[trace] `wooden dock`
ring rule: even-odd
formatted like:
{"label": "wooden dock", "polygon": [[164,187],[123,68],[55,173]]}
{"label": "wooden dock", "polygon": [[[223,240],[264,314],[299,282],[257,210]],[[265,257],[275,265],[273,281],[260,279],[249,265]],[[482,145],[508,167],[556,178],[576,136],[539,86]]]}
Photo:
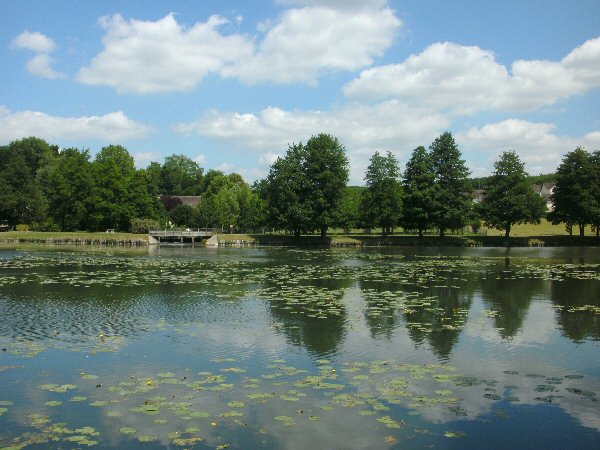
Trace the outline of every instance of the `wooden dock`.
{"label": "wooden dock", "polygon": [[156,239],[160,242],[181,242],[179,243],[189,242],[194,243],[200,240],[212,237],[216,232],[216,230],[211,228],[205,228],[201,229],[170,230],[150,230],[149,232],[150,236]]}

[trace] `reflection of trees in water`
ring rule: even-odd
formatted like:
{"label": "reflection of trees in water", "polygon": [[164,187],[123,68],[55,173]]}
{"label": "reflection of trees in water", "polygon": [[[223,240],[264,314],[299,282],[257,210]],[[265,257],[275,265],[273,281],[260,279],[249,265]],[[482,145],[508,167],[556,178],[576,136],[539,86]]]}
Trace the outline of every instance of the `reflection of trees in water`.
{"label": "reflection of trees in water", "polygon": [[4,300],[0,304],[0,334],[15,339],[41,340],[56,339],[71,342],[86,342],[90,337],[95,338],[100,335],[130,337],[145,331],[151,321],[163,319],[168,323],[176,324],[184,322],[206,322],[239,318],[239,302],[233,301],[245,296],[252,287],[248,285],[225,284],[214,287],[199,285],[164,283],[158,284],[148,284],[136,286],[125,286],[92,284],[87,287],[71,285],[67,283],[51,284],[28,283],[1,287],[0,293]]}
{"label": "reflection of trees in water", "polygon": [[[383,337],[389,340],[397,329],[401,319],[401,313],[394,304],[397,299],[373,295],[375,296],[365,295],[364,300],[365,311],[364,318],[365,322],[369,329],[370,333],[373,338]],[[363,292],[371,290],[379,292],[389,292],[396,293],[399,298],[402,294],[402,284],[395,282],[373,282],[360,279],[358,284]]]}
{"label": "reflection of trees in water", "polygon": [[547,291],[547,281],[540,279],[507,278],[494,279],[487,279],[481,280],[480,287],[483,301],[487,308],[499,312],[494,318],[494,324],[503,340],[512,338],[521,330],[532,300],[534,296],[541,294]]}
{"label": "reflection of trees in water", "polygon": [[576,310],[587,305],[600,307],[600,282],[596,280],[580,280],[567,278],[560,282],[552,281],[550,293],[553,304],[563,308],[557,309],[557,320],[559,325],[563,331],[564,335],[576,342],[581,342],[587,339],[600,340],[600,315],[588,310]]}
{"label": "reflection of trees in water", "polygon": [[409,335],[415,344],[419,345],[426,341],[430,344],[433,351],[440,359],[447,359],[452,351],[459,338],[467,319],[467,314],[472,302],[474,287],[470,282],[462,282],[460,288],[438,287],[432,287],[425,290],[422,297],[431,297],[431,304],[413,308],[415,312],[405,315]]}
{"label": "reflection of trees in water", "polygon": [[[310,284],[298,285],[298,291],[309,286],[328,291],[328,299],[324,299],[307,297],[298,303],[288,301],[284,298],[270,300],[270,309],[273,320],[282,324],[275,329],[282,331],[286,338],[291,344],[303,347],[320,358],[334,354],[343,341],[346,335],[347,313],[345,308],[341,301],[344,295],[344,289],[350,287],[354,281],[350,280],[322,279],[324,280],[311,280]],[[336,313],[328,311],[333,305]]]}

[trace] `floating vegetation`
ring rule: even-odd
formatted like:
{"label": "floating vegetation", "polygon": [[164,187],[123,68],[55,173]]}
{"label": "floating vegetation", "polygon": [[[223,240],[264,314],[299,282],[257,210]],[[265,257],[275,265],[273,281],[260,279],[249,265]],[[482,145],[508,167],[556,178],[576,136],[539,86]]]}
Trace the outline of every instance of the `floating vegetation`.
{"label": "floating vegetation", "polygon": [[[35,378],[28,367],[13,365],[0,367],[3,379],[12,382],[6,398],[25,398],[17,411],[11,400],[0,400],[1,424],[11,431],[9,437],[0,437],[0,448],[52,445],[68,448],[100,445],[140,446],[153,442],[172,447],[192,447],[201,442],[212,448],[235,447],[233,436],[251,432],[268,443],[290,431],[303,434],[322,429],[337,430],[340,422],[378,432],[376,445],[393,445],[420,436],[469,439],[448,422],[470,420],[485,414],[485,420],[501,420],[508,416],[496,406],[512,409],[524,404],[556,403],[565,409],[597,403],[597,380],[577,374],[579,367],[561,368],[548,364],[525,366],[516,360],[500,360],[489,367],[454,367],[456,353],[479,339],[485,346],[502,345],[519,334],[526,312],[518,295],[513,304],[483,292],[479,282],[530,280],[586,282],[599,280],[600,266],[548,264],[541,267],[519,259],[503,271],[504,260],[493,258],[447,257],[400,257],[393,255],[292,251],[297,258],[288,264],[243,260],[196,258],[139,258],[68,255],[62,258],[44,255],[0,260],[0,293],[9,292],[10,317],[0,325],[0,345],[12,362],[40,363],[42,352],[79,352],[81,361],[62,372],[54,367]],[[571,306],[536,303],[558,320],[596,319],[600,307],[587,298]],[[21,322],[35,328],[18,294],[25,286],[40,290],[37,317],[49,317],[48,326],[28,335]],[[101,433],[81,421],[97,416]],[[515,318],[519,320],[513,331],[502,334]],[[594,322],[582,334],[594,336]],[[402,353],[412,341],[417,351]],[[35,395],[26,390],[27,383],[33,383]],[[26,376],[18,378],[16,368],[22,368]],[[61,320],[74,307],[69,320]],[[492,357],[483,356],[482,366]]]}

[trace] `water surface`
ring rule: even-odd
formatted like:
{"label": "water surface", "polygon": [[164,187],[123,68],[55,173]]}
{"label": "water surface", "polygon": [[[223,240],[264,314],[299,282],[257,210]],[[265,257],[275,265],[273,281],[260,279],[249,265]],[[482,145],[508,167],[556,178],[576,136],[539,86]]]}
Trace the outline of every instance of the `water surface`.
{"label": "water surface", "polygon": [[237,448],[252,449],[359,448],[600,448],[600,249],[372,249],[368,250],[159,248],[130,252],[102,249],[83,252],[66,249],[0,250],[0,448]]}

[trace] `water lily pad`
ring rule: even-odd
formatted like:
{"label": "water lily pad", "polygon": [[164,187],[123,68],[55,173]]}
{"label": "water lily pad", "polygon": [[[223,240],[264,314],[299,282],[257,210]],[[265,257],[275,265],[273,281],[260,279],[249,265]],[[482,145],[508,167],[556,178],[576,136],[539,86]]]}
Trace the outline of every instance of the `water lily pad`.
{"label": "water lily pad", "polygon": [[274,419],[279,421],[283,423],[284,425],[289,426],[293,425],[294,423],[294,421],[292,417],[283,415],[279,415],[281,416],[276,416]]}
{"label": "water lily pad", "polygon": [[232,401],[227,403],[228,406],[234,408],[242,408],[245,406],[244,402],[238,401]]}
{"label": "water lily pad", "polygon": [[461,432],[451,431],[446,431],[444,434],[445,437],[450,438],[462,438],[466,436],[465,434]]}
{"label": "water lily pad", "polygon": [[121,434],[128,435],[132,435],[137,433],[137,430],[133,428],[129,427],[123,427],[119,430]]}
{"label": "water lily pad", "polygon": [[153,442],[158,440],[159,439],[158,436],[148,435],[139,435],[138,437],[138,441],[146,443],[149,442]]}
{"label": "water lily pad", "polygon": [[45,405],[50,407],[54,407],[62,405],[62,402],[60,401],[49,401],[45,402]]}
{"label": "water lily pad", "polygon": [[391,428],[401,428],[404,424],[395,420],[389,416],[384,416],[375,420],[385,425],[386,427]]}
{"label": "water lily pad", "polygon": [[436,390],[435,393],[441,396],[447,396],[452,395],[453,392],[450,390]]}
{"label": "water lily pad", "polygon": [[82,373],[81,376],[82,379],[91,380],[96,380],[100,377],[97,375],[85,373]]}

